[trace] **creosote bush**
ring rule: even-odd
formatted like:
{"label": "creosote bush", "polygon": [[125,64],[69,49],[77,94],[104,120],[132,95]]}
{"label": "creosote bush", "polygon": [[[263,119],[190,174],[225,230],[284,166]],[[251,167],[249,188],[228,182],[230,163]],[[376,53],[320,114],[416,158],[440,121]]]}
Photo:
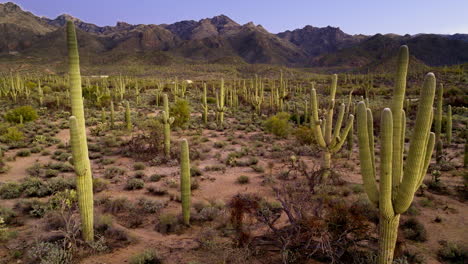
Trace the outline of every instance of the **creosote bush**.
{"label": "creosote bush", "polygon": [[21,123],[21,118],[24,123],[36,120],[38,117],[38,115],[35,109],[31,106],[22,106],[11,110],[6,113],[5,118],[8,122],[13,123]]}
{"label": "creosote bush", "polygon": [[287,113],[282,112],[275,115],[267,119],[264,123],[264,127],[266,131],[275,135],[279,137],[284,138],[288,136],[291,130],[291,127],[289,123],[289,114]]}

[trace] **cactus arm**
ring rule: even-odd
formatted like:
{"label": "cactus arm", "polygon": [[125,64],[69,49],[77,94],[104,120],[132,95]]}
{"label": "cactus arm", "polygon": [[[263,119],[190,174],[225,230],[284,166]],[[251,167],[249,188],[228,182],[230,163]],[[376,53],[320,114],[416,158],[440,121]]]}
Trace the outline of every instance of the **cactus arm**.
{"label": "cactus arm", "polygon": [[433,73],[428,73],[424,81],[423,88],[421,90],[420,101],[414,131],[411,138],[407,161],[403,175],[402,181],[399,187],[395,202],[395,212],[398,214],[405,212],[410,205],[413,199],[416,186],[418,184],[421,173],[421,163],[424,162],[425,152],[432,121],[431,118],[432,107],[434,100],[436,81]]}
{"label": "cactus arm", "polygon": [[314,137],[317,141],[320,147],[325,148],[326,146],[325,139],[324,141],[322,130],[318,116],[318,104],[316,94],[316,90],[312,88],[311,93],[311,105],[312,117],[311,124],[312,130],[314,134]]}
{"label": "cactus arm", "polygon": [[394,217],[394,212],[392,202],[392,162],[393,140],[393,126],[392,113],[389,108],[385,108],[382,112],[381,123],[381,149],[380,153],[381,157],[380,176],[380,185],[379,208],[382,216],[386,219],[390,219]]}
{"label": "cactus arm", "polygon": [[[369,146],[371,158],[372,169],[374,172],[374,179],[375,177],[376,172],[375,159],[375,147],[374,132],[373,119],[373,115],[371,109],[367,108],[366,110],[367,116],[367,123],[368,131],[367,129],[368,135]],[[368,107],[367,103],[366,106],[367,107]]]}
{"label": "cactus arm", "polygon": [[334,153],[338,152],[346,141],[347,138],[349,133],[351,130],[353,125],[354,117],[353,115],[350,115],[348,119],[348,122],[345,128],[341,134],[337,139],[338,140],[336,144],[336,145],[331,148],[331,152]]}
{"label": "cactus arm", "polygon": [[372,154],[370,153],[368,125],[367,119],[368,117],[365,103],[362,100],[357,107],[357,128],[360,163],[361,165],[361,173],[363,177],[363,182],[364,188],[370,200],[373,204],[377,206],[379,201],[379,195],[376,182],[375,175],[375,171],[371,160]]}
{"label": "cactus arm", "polygon": [[327,145],[330,145],[332,141],[332,129],[333,123],[334,105],[335,101],[333,100],[330,101],[330,106],[327,112],[327,114],[325,120],[325,141]]}
{"label": "cactus arm", "polygon": [[332,138],[332,142],[331,144],[332,146],[335,145],[337,140],[340,135],[341,127],[345,112],[345,106],[343,102],[340,106],[339,111],[338,117],[336,121],[334,130]]}
{"label": "cactus arm", "polygon": [[452,140],[452,108],[450,104],[448,107],[447,118],[446,133],[447,137],[447,141],[448,145],[450,145]]}
{"label": "cactus arm", "polygon": [[[405,95],[406,85],[407,72],[409,59],[409,52],[408,47],[405,45],[400,47],[400,48],[397,60],[397,71],[395,79],[395,85],[391,107],[391,109],[393,116],[393,138],[394,136],[393,142],[396,143],[401,142],[402,119],[402,115],[401,111],[403,108],[403,104]],[[393,185],[396,186],[400,183],[403,173],[403,152],[400,144],[394,144],[393,155]]]}
{"label": "cactus arm", "polygon": [[424,160],[423,166],[422,166],[420,178],[418,184],[416,185],[415,192],[416,192],[419,187],[420,187],[424,180],[424,178],[427,172],[433,152],[435,144],[435,133],[431,132],[429,136],[428,141],[425,152],[426,154]]}

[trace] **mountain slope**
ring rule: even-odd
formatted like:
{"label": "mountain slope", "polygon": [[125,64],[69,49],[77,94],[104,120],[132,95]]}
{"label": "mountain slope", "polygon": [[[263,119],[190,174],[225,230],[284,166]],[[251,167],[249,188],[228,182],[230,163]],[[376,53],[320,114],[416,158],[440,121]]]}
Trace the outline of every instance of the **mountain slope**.
{"label": "mountain slope", "polygon": [[422,67],[426,64],[431,66],[446,65],[468,62],[468,34],[442,35],[424,34],[399,36],[393,34],[368,36],[347,34],[335,27],[320,28],[309,26],[299,29],[273,34],[261,26],[251,22],[241,25],[224,15],[217,16],[196,21],[192,20],[181,21],[173,24],[132,25],[124,22],[119,22],[114,26],[101,27],[64,14],[53,19],[35,16],[12,3],[0,4],[0,56],[7,56],[10,61],[24,61],[30,58],[43,63],[54,62],[63,62],[66,58],[64,26],[67,20],[73,21],[77,28],[82,63],[97,64],[146,64],[165,65],[175,63],[251,63],[274,64],[299,67],[329,67],[346,69],[357,68],[382,68],[388,58],[392,54],[403,44],[409,45],[415,63]]}

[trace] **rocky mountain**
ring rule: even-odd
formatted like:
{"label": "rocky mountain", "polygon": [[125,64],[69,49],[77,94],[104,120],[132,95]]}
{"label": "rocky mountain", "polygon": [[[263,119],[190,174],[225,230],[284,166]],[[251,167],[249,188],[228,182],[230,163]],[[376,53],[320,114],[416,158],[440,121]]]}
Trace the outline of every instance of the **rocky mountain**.
{"label": "rocky mountain", "polygon": [[28,58],[40,58],[44,61],[55,61],[64,60],[66,55],[64,26],[67,20],[73,21],[77,27],[82,63],[107,64],[123,63],[160,64],[183,63],[259,63],[303,67],[363,68],[378,64],[377,61],[386,59],[402,44],[407,44],[418,63],[430,65],[444,65],[468,62],[468,34],[440,35],[419,34],[414,36],[384,35],[379,34],[372,36],[346,34],[340,28],[328,27],[321,28],[309,26],[299,29],[273,34],[261,26],[251,22],[241,25],[224,15],[217,16],[196,21],[192,20],[181,21],[173,24],[132,25],[124,22],[119,22],[114,26],[101,27],[64,14],[54,19],[38,17],[13,3],[0,4],[0,58],[7,56],[9,60]]}

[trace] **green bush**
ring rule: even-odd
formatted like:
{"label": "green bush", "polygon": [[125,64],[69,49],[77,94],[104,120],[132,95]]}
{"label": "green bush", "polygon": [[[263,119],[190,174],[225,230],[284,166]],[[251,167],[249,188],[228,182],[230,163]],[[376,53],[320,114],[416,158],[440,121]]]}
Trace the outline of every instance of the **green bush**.
{"label": "green bush", "polygon": [[134,178],[130,179],[129,179],[126,184],[125,189],[130,190],[142,189],[144,186],[144,181],[140,179]]}
{"label": "green bush", "polygon": [[444,263],[457,264],[464,264],[466,260],[468,257],[468,249],[465,245],[452,243],[453,242],[445,242],[442,246],[438,253],[438,256],[440,260],[444,261]]}
{"label": "green bush", "polygon": [[177,99],[175,103],[171,106],[170,113],[170,115],[174,117],[174,120],[173,127],[178,127],[183,128],[187,125],[190,118],[190,114],[191,110],[190,111],[190,106],[187,100],[179,99]]}
{"label": "green bush", "polygon": [[18,142],[23,140],[24,138],[24,134],[16,127],[9,127],[6,132],[1,136],[0,140],[5,143]]}
{"label": "green bush", "polygon": [[37,119],[38,117],[36,110],[31,106],[22,106],[11,110],[6,113],[5,118],[8,122],[15,123],[20,123],[21,117],[22,116],[24,124],[25,123]]}
{"label": "green bush", "polygon": [[22,192],[21,187],[21,185],[16,183],[10,182],[11,183],[6,183],[0,186],[0,197],[3,199],[12,199],[20,197]]}
{"label": "green bush", "polygon": [[250,182],[250,178],[249,177],[245,175],[242,175],[237,178],[237,183],[242,184],[248,184]]}
{"label": "green bush", "polygon": [[295,129],[293,133],[296,139],[300,144],[305,145],[309,145],[313,144],[314,140],[312,130],[311,128],[304,126],[300,126],[299,128]]}
{"label": "green bush", "polygon": [[287,113],[282,112],[268,118],[264,123],[264,127],[266,131],[275,135],[279,137],[284,138],[288,136],[290,132],[291,128],[289,122],[288,123],[289,118],[289,114]]}
{"label": "green bush", "polygon": [[134,256],[130,259],[130,264],[160,264],[163,262],[162,261],[158,255],[154,250],[145,250],[145,251]]}

